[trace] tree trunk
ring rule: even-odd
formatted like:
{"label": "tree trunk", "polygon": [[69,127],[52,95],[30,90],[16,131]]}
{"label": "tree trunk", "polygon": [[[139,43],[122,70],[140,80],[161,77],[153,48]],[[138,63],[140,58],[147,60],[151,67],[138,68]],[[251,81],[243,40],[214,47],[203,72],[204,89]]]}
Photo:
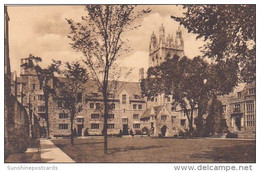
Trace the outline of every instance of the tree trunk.
{"label": "tree trunk", "polygon": [[198,106],[198,115],[197,122],[196,126],[197,124],[196,128],[197,126],[197,131],[199,136],[202,136],[203,126],[204,126],[203,121],[203,111],[200,104]]}
{"label": "tree trunk", "polygon": [[109,153],[107,151],[108,147],[107,138],[107,116],[108,112],[107,103],[107,98],[104,98],[104,124],[103,128],[104,138],[104,154],[105,154]]}
{"label": "tree trunk", "polygon": [[[107,126],[108,110],[107,93],[108,81],[109,67],[106,65],[104,76],[103,84],[103,88],[102,92],[103,90],[104,106],[104,124],[103,128],[104,140],[104,154],[106,155],[108,153],[107,148],[108,150],[107,134]],[[107,63],[108,65],[108,62]]]}
{"label": "tree trunk", "polygon": [[191,112],[190,116],[191,114],[190,119],[190,132],[193,132],[194,131],[193,124],[193,115],[194,107],[191,107]]}
{"label": "tree trunk", "polygon": [[189,130],[190,132],[192,124],[191,123],[191,118],[188,114],[187,112],[183,112],[186,114],[188,120]]}
{"label": "tree trunk", "polygon": [[47,128],[46,135],[47,133],[47,138],[50,138],[49,126],[49,122],[48,107],[48,102],[49,98],[48,93],[44,93],[45,97],[45,101],[44,99],[45,103],[45,112],[46,120]]}
{"label": "tree trunk", "polygon": [[73,124],[73,119],[71,117],[71,135],[70,139],[71,141],[71,145],[74,145],[74,137]]}

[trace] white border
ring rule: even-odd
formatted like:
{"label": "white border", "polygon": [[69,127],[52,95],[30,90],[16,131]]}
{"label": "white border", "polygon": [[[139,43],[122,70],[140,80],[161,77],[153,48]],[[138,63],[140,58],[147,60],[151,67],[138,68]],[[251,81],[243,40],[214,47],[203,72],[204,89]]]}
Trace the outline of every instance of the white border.
{"label": "white border", "polygon": [[[85,164],[81,163],[71,164],[42,164],[44,163],[36,164],[29,164],[31,163],[21,164],[18,163],[14,164],[4,164],[4,139],[1,139],[0,146],[1,144],[1,163],[0,167],[1,171],[8,171],[7,168],[9,166],[17,166],[21,165],[30,166],[36,167],[41,165],[46,166],[57,166],[60,171],[107,171],[120,172],[124,171],[128,172],[139,171],[147,171],[151,172],[154,171],[159,172],[157,171],[173,172],[174,170],[173,166],[178,165],[193,165],[198,166],[202,164],[196,163],[157,163],[110,163],[102,164],[98,163],[94,164],[89,163]],[[1,71],[0,80],[0,85],[1,95],[4,95],[4,50],[4,25],[4,4],[43,4],[86,4],[84,3],[93,4],[99,3],[106,4],[120,4],[124,3],[139,4],[216,4],[253,4],[257,4],[258,7],[258,1],[254,0],[250,1],[232,0],[229,1],[225,0],[214,0],[209,1],[187,0],[166,1],[142,0],[143,1],[137,0],[126,1],[114,0],[99,1],[95,0],[76,0],[70,1],[66,0],[61,1],[43,0],[34,1],[30,0],[23,0],[22,2],[18,0],[4,0],[0,9],[1,19],[0,17],[1,23],[1,44],[0,42],[2,52],[1,59],[2,64],[0,67]],[[260,171],[259,158],[258,151],[259,153],[259,146],[257,146],[256,151],[256,164],[244,164],[240,163],[232,164],[225,163],[219,164],[220,163],[211,164],[203,163],[203,165],[253,165],[253,171]],[[1,104],[1,115],[0,120],[2,125],[1,126],[0,138],[4,138],[4,100],[4,96],[1,96],[0,102]],[[257,125],[257,137],[256,135],[257,143],[260,139],[259,134],[260,117],[258,117],[259,112],[260,102],[258,97],[260,96],[259,92],[257,91],[256,107],[257,107],[256,113]],[[258,91],[259,77],[259,68],[257,68],[257,89]],[[257,19],[259,18],[259,9],[257,8],[256,13],[257,13]],[[259,43],[259,34],[257,34],[257,41],[255,42]],[[257,28],[259,28],[259,21],[257,20]],[[259,60],[257,60],[257,66],[259,66]],[[259,47],[257,43],[257,49],[257,51]]]}

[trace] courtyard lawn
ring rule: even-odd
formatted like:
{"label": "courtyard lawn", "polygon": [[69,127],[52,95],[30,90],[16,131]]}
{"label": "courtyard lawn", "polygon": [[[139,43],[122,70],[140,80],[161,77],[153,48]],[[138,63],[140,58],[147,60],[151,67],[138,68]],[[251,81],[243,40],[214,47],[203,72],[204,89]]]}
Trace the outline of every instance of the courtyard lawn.
{"label": "courtyard lawn", "polygon": [[205,139],[188,139],[152,138],[146,137],[148,138],[108,138],[108,155],[104,155],[103,150],[103,138],[82,139],[75,139],[75,144],[72,146],[69,139],[60,139],[52,140],[55,144],[76,162],[255,162],[255,141],[249,140]]}

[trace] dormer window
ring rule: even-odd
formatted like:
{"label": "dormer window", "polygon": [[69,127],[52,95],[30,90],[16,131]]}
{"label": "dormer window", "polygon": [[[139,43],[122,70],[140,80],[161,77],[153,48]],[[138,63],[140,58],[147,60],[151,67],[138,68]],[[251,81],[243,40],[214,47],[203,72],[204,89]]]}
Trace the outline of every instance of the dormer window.
{"label": "dormer window", "polygon": [[126,94],[123,94],[122,97],[122,104],[126,104]]}
{"label": "dormer window", "polygon": [[176,111],[176,107],[172,106],[171,109],[172,112]]}
{"label": "dormer window", "polygon": [[241,98],[241,92],[237,92],[237,97],[240,98]]}
{"label": "dormer window", "polygon": [[165,121],[167,118],[167,116],[166,115],[162,115],[161,118],[161,120]]}

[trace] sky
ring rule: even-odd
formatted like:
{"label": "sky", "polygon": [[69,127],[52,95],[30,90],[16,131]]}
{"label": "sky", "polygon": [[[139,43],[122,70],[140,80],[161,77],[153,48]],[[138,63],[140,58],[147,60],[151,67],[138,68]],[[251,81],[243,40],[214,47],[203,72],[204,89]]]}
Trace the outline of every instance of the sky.
{"label": "sky", "polygon": [[[86,15],[86,11],[84,10],[84,6],[75,5],[71,6],[61,5],[63,6],[53,5],[38,6],[9,6],[8,11],[10,19],[9,26],[9,43],[10,49],[11,71],[15,71],[20,72],[19,66],[21,58],[25,58],[32,54],[41,57],[43,61],[42,61],[41,65],[45,67],[50,64],[52,59],[64,61],[75,61],[85,57],[80,53],[71,48],[70,39],[66,37],[70,31],[70,29],[65,18],[80,21],[82,16]],[[152,5],[146,6],[142,5],[137,7],[137,9],[151,8],[150,13],[135,21],[134,25],[141,25],[138,29],[125,32],[122,36],[122,40],[127,40],[131,50],[129,53],[125,54],[118,59],[117,63],[122,67],[132,68],[132,73],[124,80],[131,81],[138,81],[139,77],[138,72],[141,67],[148,69],[148,59],[149,43],[151,35],[154,32],[158,37],[159,31],[159,27],[163,24],[165,28],[166,38],[169,33],[174,36],[178,27],[181,29],[184,41],[184,54],[190,58],[201,54],[199,49],[203,44],[203,40],[196,40],[196,35],[187,32],[185,28],[181,26],[170,17],[172,15],[177,16],[181,16],[183,11],[181,6],[171,5]]]}

